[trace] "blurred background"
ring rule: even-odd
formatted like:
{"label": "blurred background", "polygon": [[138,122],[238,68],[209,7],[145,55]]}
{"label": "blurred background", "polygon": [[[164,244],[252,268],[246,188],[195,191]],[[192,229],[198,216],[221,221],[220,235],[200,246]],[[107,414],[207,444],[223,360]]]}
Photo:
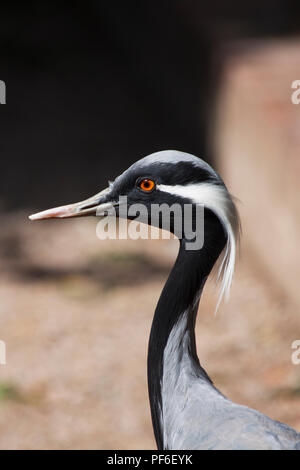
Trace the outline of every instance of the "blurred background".
{"label": "blurred background", "polygon": [[199,2],[195,0],[107,2],[90,0],[68,4],[49,2],[1,3],[0,26],[0,79],[7,83],[7,104],[0,106],[0,200],[1,220],[0,243],[0,338],[7,346],[7,365],[0,365],[0,449],[155,449],[148,403],[146,371],[147,343],[154,309],[163,285],[177,253],[176,240],[101,241],[96,238],[96,219],[31,223],[27,218],[30,213],[52,206],[73,202],[94,194],[136,160],[157,150],[176,149],[196,154],[216,167],[237,199],[243,227],[243,237],[231,297],[215,317],[216,288],[214,282],[207,283],[196,326],[199,358],[218,388],[231,399],[257,409],[300,430],[300,366],[291,363],[292,342],[300,338],[300,262],[299,245],[300,106],[291,102],[292,82],[300,78],[300,3],[289,0]]}

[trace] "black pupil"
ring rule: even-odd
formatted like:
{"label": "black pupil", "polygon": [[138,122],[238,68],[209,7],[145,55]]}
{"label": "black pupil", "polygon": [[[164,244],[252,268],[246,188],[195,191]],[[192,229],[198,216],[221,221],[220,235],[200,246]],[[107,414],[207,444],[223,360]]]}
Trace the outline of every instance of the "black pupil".
{"label": "black pupil", "polygon": [[150,182],[146,180],[144,182],[144,186],[146,189],[150,188]]}

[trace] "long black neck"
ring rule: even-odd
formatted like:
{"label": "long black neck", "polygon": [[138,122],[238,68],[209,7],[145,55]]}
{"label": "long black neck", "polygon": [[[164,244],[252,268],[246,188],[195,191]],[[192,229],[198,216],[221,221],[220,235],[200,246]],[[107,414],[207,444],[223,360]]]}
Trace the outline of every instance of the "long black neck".
{"label": "long black neck", "polygon": [[148,353],[148,386],[150,403],[153,427],[158,449],[164,449],[163,436],[162,409],[162,401],[161,386],[163,374],[163,363],[164,351],[173,328],[183,315],[187,314],[187,328],[189,336],[189,356],[200,376],[205,380],[211,381],[200,365],[196,350],[195,334],[194,330],[199,301],[204,284],[215,263],[226,243],[226,237],[222,226],[216,216],[209,211],[205,211],[205,223],[204,244],[201,250],[187,250],[185,239],[180,240],[180,248],[176,261],[160,296],[155,312],[150,335]]}

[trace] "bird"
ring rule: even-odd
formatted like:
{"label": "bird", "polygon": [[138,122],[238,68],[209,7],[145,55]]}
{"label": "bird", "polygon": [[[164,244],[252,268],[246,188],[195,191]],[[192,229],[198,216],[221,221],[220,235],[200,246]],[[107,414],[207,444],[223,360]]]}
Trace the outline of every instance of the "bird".
{"label": "bird", "polygon": [[[220,285],[218,305],[224,297],[228,297],[233,275],[240,233],[240,222],[235,200],[228,190],[221,176],[204,160],[194,155],[176,150],[164,150],[151,154],[136,161],[102,191],[81,202],[46,210],[28,217],[32,220],[76,217],[93,215],[103,217],[113,210],[116,217],[120,217],[121,206],[119,201],[125,198],[127,211],[135,204],[142,204],[150,212],[154,204],[178,205],[182,208],[189,204],[194,211],[199,207],[203,207],[204,226],[203,243],[199,249],[188,249],[188,239],[183,228],[177,258],[161,293],[155,310],[149,339],[147,364],[149,400],[154,434],[158,450],[190,450],[205,449],[224,450],[281,449],[300,450],[300,433],[287,425],[271,419],[258,411],[232,401],[220,392],[200,363],[197,353],[195,334],[195,326],[199,303],[206,280],[215,266],[219,265],[218,273]],[[170,232],[175,233],[176,213],[170,223]],[[155,226],[163,227],[162,219]],[[195,222],[195,212],[192,212],[192,221]],[[152,224],[149,216],[145,223]],[[184,220],[178,223],[183,225]]]}

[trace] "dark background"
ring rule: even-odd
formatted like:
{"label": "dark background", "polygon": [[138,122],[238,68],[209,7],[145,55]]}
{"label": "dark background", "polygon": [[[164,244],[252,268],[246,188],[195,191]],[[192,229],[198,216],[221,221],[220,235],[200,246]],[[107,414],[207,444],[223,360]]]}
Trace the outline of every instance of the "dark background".
{"label": "dark background", "polygon": [[169,148],[191,152],[212,161],[213,157],[207,137],[218,84],[222,77],[222,65],[227,43],[236,38],[286,35],[299,31],[300,3],[292,0],[205,2],[190,0],[154,1],[92,1],[65,3],[55,1],[12,3],[1,3],[0,26],[0,79],[7,83],[7,104],[0,107],[1,203],[2,210],[25,207],[37,209],[81,199],[105,187],[108,179],[113,179],[130,164],[148,153]]}

